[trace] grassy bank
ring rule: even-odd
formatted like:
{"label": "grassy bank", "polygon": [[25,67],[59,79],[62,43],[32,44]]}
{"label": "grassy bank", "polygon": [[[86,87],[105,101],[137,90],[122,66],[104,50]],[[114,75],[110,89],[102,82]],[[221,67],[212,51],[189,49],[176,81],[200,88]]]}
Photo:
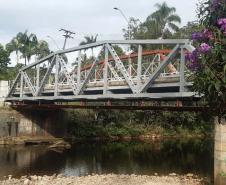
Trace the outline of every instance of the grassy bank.
{"label": "grassy bank", "polygon": [[173,137],[200,137],[211,136],[213,131],[213,119],[207,114],[202,113],[174,112],[150,111],[126,111],[104,110],[92,111],[94,110],[74,110],[68,112],[69,116],[68,125],[68,133],[72,136],[79,138],[94,138],[98,137],[105,138],[112,138],[116,137],[121,138],[131,137],[140,138],[150,138]]}

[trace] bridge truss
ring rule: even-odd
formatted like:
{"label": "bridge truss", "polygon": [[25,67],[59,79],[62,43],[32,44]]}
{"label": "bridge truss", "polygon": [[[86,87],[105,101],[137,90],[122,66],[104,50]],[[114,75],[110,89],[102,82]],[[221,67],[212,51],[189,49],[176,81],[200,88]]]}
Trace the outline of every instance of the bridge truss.
{"label": "bridge truss", "polygon": [[[56,102],[91,101],[126,100],[177,99],[195,98],[196,94],[190,90],[193,81],[189,79],[191,72],[186,68],[185,61],[185,54],[194,50],[189,40],[183,39],[175,40],[135,40],[103,41],[77,47],[59,51],[52,53],[46,57],[26,66],[21,69],[11,86],[6,101],[11,102]],[[117,46],[125,48],[129,46],[133,48],[133,52],[127,55],[120,55]],[[94,53],[92,57],[87,58],[87,51]]]}

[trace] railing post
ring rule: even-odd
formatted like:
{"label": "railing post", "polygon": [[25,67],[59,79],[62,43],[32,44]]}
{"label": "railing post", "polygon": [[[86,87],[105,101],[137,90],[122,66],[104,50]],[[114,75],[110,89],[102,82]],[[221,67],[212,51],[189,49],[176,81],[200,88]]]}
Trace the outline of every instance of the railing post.
{"label": "railing post", "polygon": [[77,87],[80,85],[81,81],[81,49],[78,54],[78,61],[77,74]]}
{"label": "railing post", "polygon": [[104,85],[103,94],[107,94],[108,84],[108,67],[109,53],[108,49],[105,44],[105,59],[103,75],[104,79]]}
{"label": "railing post", "polygon": [[40,81],[40,64],[37,65],[36,74],[36,90],[38,90]]}
{"label": "railing post", "polygon": [[141,82],[142,68],[142,45],[139,45],[138,50],[138,59],[137,74],[137,88],[139,89],[141,86]]}
{"label": "railing post", "polygon": [[185,58],[184,49],[185,48],[181,47],[181,53],[180,68],[180,92],[184,92],[185,90],[185,77],[184,73],[185,65]]}
{"label": "railing post", "polygon": [[59,59],[60,58],[56,57],[56,61],[55,68],[56,66],[55,71],[56,69],[55,74],[55,83],[54,92],[54,96],[58,96],[58,88],[59,74]]}
{"label": "railing post", "polygon": [[20,98],[24,97],[23,96],[23,91],[24,85],[23,78],[23,74],[21,72],[21,76],[19,77],[21,77],[20,82]]}

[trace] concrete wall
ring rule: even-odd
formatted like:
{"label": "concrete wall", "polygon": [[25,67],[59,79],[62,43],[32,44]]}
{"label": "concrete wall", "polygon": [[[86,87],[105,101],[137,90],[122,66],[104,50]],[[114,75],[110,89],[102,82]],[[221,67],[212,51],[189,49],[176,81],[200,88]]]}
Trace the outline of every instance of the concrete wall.
{"label": "concrete wall", "polygon": [[23,136],[27,135],[32,136],[49,136],[60,137],[65,136],[66,128],[67,127],[65,122],[66,118],[66,112],[59,110],[19,110],[17,111],[5,106],[4,100],[8,93],[9,89],[9,85],[8,81],[0,81],[0,137],[7,136]]}
{"label": "concrete wall", "polygon": [[215,180],[214,185],[226,185],[226,121],[223,119],[222,119],[220,124],[219,125],[218,120],[216,117],[215,124],[215,141],[214,160],[214,174]]}
{"label": "concrete wall", "polygon": [[0,106],[3,106],[4,104],[4,100],[8,93],[9,89],[9,85],[8,81],[0,81]]}
{"label": "concrete wall", "polygon": [[64,111],[60,110],[25,110],[17,111],[10,108],[6,108],[2,107],[1,109],[0,107],[0,137],[7,136],[45,136],[62,137],[66,135],[67,124],[65,120],[66,120],[66,114]]}

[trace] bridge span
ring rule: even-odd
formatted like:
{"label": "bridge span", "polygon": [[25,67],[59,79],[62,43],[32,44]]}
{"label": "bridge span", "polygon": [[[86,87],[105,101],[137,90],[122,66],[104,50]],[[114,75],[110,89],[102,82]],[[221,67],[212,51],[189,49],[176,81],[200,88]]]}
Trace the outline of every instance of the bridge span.
{"label": "bridge span", "polygon": [[[84,101],[131,100],[166,100],[191,99],[199,97],[195,93],[191,91],[192,83],[192,72],[186,67],[185,60],[185,54],[194,50],[194,48],[189,40],[185,39],[176,39],[172,40],[129,40],[103,41],[59,51],[52,53],[46,57],[24,67],[20,70],[11,86],[9,93],[5,100],[8,102],[24,102],[28,103],[43,102],[65,102]],[[119,52],[118,46],[125,48],[132,48],[132,52],[126,55]],[[90,53],[94,53],[91,57],[86,56]]]}

